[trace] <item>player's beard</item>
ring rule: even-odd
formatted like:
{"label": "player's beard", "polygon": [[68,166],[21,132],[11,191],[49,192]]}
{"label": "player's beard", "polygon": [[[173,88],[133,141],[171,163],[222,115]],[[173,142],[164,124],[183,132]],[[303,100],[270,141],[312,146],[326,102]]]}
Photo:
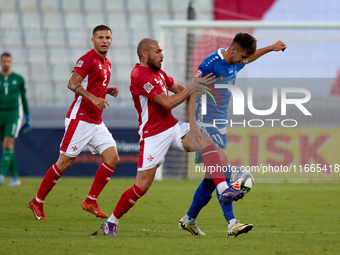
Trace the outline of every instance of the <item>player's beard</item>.
{"label": "player's beard", "polygon": [[156,72],[161,69],[161,65],[157,65],[156,61],[155,61],[150,58],[148,58],[147,62],[146,62],[149,68],[150,68],[156,71]]}
{"label": "player's beard", "polygon": [[2,69],[3,72],[6,73],[10,71],[11,67],[9,66],[3,66]]}

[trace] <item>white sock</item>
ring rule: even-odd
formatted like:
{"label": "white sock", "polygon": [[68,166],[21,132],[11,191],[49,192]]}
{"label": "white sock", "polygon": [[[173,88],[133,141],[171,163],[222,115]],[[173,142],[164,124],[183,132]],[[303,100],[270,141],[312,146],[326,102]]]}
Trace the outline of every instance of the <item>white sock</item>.
{"label": "white sock", "polygon": [[189,224],[195,224],[196,220],[196,218],[192,218],[190,217],[186,214],[184,217],[185,222]]}
{"label": "white sock", "polygon": [[35,198],[38,203],[44,203],[44,201],[36,197]]}
{"label": "white sock", "polygon": [[236,222],[236,218],[234,218],[232,219],[228,222],[228,231]]}
{"label": "white sock", "polygon": [[224,190],[225,191],[228,187],[228,185],[226,181],[219,183],[216,188],[217,188],[219,194],[222,194]]}
{"label": "white sock", "polygon": [[113,223],[117,224],[118,226],[119,219],[116,218],[113,213],[112,214],[108,219],[107,221]]}

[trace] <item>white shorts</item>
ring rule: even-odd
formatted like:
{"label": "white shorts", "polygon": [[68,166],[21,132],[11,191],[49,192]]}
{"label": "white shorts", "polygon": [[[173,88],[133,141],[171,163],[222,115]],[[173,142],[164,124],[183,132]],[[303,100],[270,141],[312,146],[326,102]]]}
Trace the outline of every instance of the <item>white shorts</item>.
{"label": "white shorts", "polygon": [[60,147],[60,153],[70,157],[76,157],[84,148],[87,145],[92,154],[101,153],[106,149],[110,147],[116,147],[116,143],[111,134],[103,122],[100,125],[78,120],[66,118],[65,121],[65,133],[62,141]]}
{"label": "white shorts", "polygon": [[140,142],[140,147],[138,163],[138,171],[150,169],[163,163],[165,156],[169,149],[172,149],[180,151],[185,151],[183,146],[182,139],[189,131],[189,123],[179,121],[176,125],[163,132],[151,137],[146,138]]}

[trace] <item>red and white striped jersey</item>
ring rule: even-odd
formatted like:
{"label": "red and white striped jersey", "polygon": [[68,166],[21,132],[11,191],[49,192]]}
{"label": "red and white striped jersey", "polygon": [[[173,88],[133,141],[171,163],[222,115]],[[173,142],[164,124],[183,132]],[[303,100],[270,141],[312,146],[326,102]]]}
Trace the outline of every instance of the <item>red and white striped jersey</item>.
{"label": "red and white striped jersey", "polygon": [[[92,49],[80,58],[77,62],[73,70],[73,72],[77,73],[83,77],[81,84],[83,88],[95,96],[105,99],[107,90],[107,86],[110,80],[111,72],[111,62],[106,58],[105,60],[96,52]],[[96,124],[100,124],[102,120],[101,116],[103,109],[99,109],[89,100],[82,97],[75,93],[75,99],[70,108],[66,116],[67,118],[80,120]]]}
{"label": "red and white striped jersey", "polygon": [[150,68],[136,64],[131,73],[130,89],[135,107],[138,113],[139,126],[138,130],[139,140],[141,141],[145,138],[158,134],[170,128],[176,124],[178,120],[174,118],[170,110],[168,110],[159,104],[152,101],[158,95],[164,92],[168,95],[168,88],[171,88],[174,83],[173,78],[169,76],[161,69],[157,72]]}

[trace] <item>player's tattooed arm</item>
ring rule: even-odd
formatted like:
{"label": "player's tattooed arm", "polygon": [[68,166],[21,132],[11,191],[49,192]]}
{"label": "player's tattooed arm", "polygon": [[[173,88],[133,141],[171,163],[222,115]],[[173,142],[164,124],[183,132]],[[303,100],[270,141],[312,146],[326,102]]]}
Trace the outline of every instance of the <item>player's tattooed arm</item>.
{"label": "player's tattooed arm", "polygon": [[75,72],[74,71],[71,75],[71,76],[68,83],[68,88],[78,95],[83,97],[83,98],[87,99],[93,103],[94,105],[100,109],[105,108],[106,105],[109,105],[107,100],[103,99],[104,98],[97,97],[92,94],[86,90],[84,88],[81,84],[83,77],[77,73]]}

